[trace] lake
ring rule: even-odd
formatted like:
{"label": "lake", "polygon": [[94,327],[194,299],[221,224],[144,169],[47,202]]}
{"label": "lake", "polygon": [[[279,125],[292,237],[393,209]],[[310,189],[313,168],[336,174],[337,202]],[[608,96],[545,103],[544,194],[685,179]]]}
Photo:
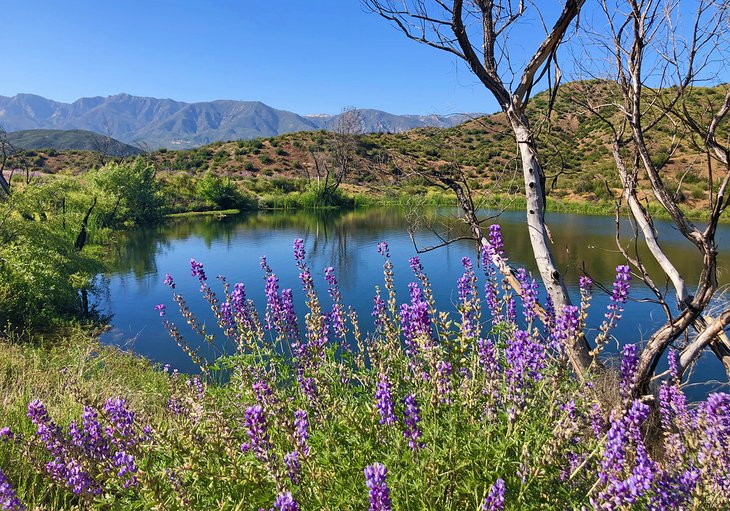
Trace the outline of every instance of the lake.
{"label": "lake", "polygon": [[[345,212],[332,211],[256,212],[226,217],[207,216],[173,219],[163,225],[124,233],[115,247],[112,271],[100,278],[102,293],[97,298],[97,307],[111,317],[111,329],[103,335],[102,342],[128,347],[151,360],[185,371],[195,371],[195,367],[168,335],[154,306],[164,302],[168,308],[167,318],[182,328],[183,322],[162,279],[169,272],[194,312],[209,324],[215,323],[207,303],[200,297],[198,280],[190,276],[190,258],[203,263],[211,285],[222,295],[214,276],[225,275],[229,283],[242,282],[262,314],[265,302],[263,274],[258,263],[264,255],[284,288],[293,288],[298,314],[304,314],[303,297],[293,256],[292,242],[296,237],[304,238],[308,261],[324,305],[329,304],[323,268],[333,266],[346,305],[352,305],[359,314],[361,327],[365,332],[372,327],[371,311],[375,285],[383,286],[382,258],[377,252],[377,242],[388,241],[394,265],[399,303],[408,300],[408,283],[415,280],[407,260],[418,253],[407,230],[411,227],[419,249],[439,244],[441,239],[469,234],[455,209],[407,210],[396,208],[380,208]],[[564,272],[574,302],[578,302],[578,278],[584,269],[593,279],[610,290],[617,265],[624,263],[615,246],[614,218],[555,213],[547,215],[558,266]],[[477,258],[474,242],[463,240],[419,255],[431,280],[437,304],[444,310],[453,310],[457,300],[456,281],[462,275],[461,257]],[[513,266],[523,266],[537,274],[532,256],[523,212],[506,212],[484,223],[500,223],[508,257]],[[649,337],[653,328],[663,322],[663,312],[654,304],[629,302],[615,334],[622,342],[637,342]],[[699,253],[667,222],[657,222],[662,246],[691,284],[698,277],[701,259]],[[706,392],[716,380],[725,381],[724,370],[711,354],[704,355],[692,380],[711,383],[691,388],[690,393]],[[602,321],[610,295],[595,287],[588,328],[595,329]],[[644,248],[639,248],[657,283],[665,282],[657,266]],[[722,254],[719,260],[720,286],[728,282],[729,254]],[[650,298],[651,294],[633,280],[632,299]],[[718,232],[718,242],[722,249],[730,233],[730,226],[722,225]],[[621,226],[624,242],[631,247],[629,223]],[[192,345],[200,344],[187,329],[181,328]]]}

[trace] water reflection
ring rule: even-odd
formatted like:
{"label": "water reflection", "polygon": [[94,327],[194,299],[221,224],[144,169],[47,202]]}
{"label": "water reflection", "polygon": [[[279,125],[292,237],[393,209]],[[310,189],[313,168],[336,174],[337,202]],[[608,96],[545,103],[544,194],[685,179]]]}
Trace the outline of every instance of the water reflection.
{"label": "water reflection", "polygon": [[[190,278],[189,259],[194,258],[205,263],[208,276],[226,275],[230,282],[244,282],[248,293],[262,311],[264,302],[262,275],[258,257],[265,255],[284,287],[293,287],[301,314],[303,299],[292,257],[292,240],[297,237],[303,238],[319,291],[326,297],[323,269],[327,266],[335,267],[344,300],[358,311],[364,328],[371,326],[370,314],[375,284],[382,284],[382,260],[376,251],[376,244],[384,239],[389,242],[396,272],[397,291],[402,301],[407,298],[407,285],[412,279],[407,260],[417,253],[407,231],[414,214],[395,208],[381,208],[361,211],[339,212],[328,211],[258,212],[228,217],[206,217],[175,219],[162,226],[136,230],[121,236],[115,246],[112,270],[108,276],[109,294],[101,299],[101,308],[114,314],[112,331],[104,337],[104,341],[122,344],[134,338],[134,349],[154,360],[171,364],[182,370],[194,369],[186,357],[167,337],[153,308],[158,303],[171,304],[169,290],[161,284],[165,273],[171,273],[193,309],[210,323],[209,307],[197,297],[198,285]],[[558,266],[565,275],[571,293],[577,297],[577,282],[583,268],[597,281],[610,287],[616,265],[623,262],[614,242],[615,226],[612,218],[551,213],[549,221]],[[435,297],[443,308],[449,308],[456,300],[455,283],[462,271],[461,256],[476,256],[474,242],[461,241],[421,256],[433,284]],[[468,230],[453,209],[420,210],[416,239],[419,246],[439,245],[441,236],[468,235]],[[523,212],[506,212],[499,218],[511,263],[536,272]],[[669,223],[657,222],[662,246],[690,283],[699,276],[701,257]],[[627,309],[617,334],[623,340],[635,342],[647,337],[653,327],[664,319],[655,306],[633,303]],[[600,323],[608,297],[598,291],[593,302],[590,327]],[[658,283],[664,282],[660,269],[644,246],[638,248],[649,270]],[[721,367],[708,356],[701,377],[721,377]],[[723,254],[719,260],[721,286],[726,280],[729,257]],[[632,251],[631,226],[626,222],[621,224],[626,246]],[[631,295],[636,298],[649,297],[648,290],[635,287]],[[723,225],[717,234],[721,248],[729,230]],[[180,319],[171,311],[169,317],[179,323]]]}

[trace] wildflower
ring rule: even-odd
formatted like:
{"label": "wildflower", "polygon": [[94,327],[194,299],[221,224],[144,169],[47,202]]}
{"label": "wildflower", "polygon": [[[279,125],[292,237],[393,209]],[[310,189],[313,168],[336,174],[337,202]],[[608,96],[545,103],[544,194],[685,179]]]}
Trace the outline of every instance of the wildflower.
{"label": "wildflower", "polygon": [[13,432],[11,431],[9,427],[2,427],[4,428],[0,428],[0,441],[6,441],[11,440],[15,437],[14,436]]}
{"label": "wildflower", "polygon": [[377,245],[377,250],[380,255],[386,258],[390,257],[389,247],[387,243],[388,242],[379,242]]}
{"label": "wildflower", "polygon": [[369,490],[369,498],[370,502],[369,511],[391,511],[392,505],[390,498],[390,491],[386,482],[387,470],[383,464],[379,463],[375,463],[368,466],[364,469],[366,481],[366,485]]}
{"label": "wildflower", "polygon": [[191,274],[193,277],[197,277],[202,284],[208,279],[203,268],[203,264],[198,262],[194,259],[190,259]]}
{"label": "wildflower", "polygon": [[289,478],[293,484],[299,484],[300,479],[301,465],[299,458],[299,454],[296,450],[288,453],[284,457],[284,463],[287,469],[287,474]]}
{"label": "wildflower", "polygon": [[165,304],[159,304],[154,306],[154,310],[159,311],[159,315],[160,317],[164,317],[165,315],[165,311],[166,307]]}
{"label": "wildflower", "polygon": [[620,265],[616,267],[616,276],[610,301],[605,314],[605,319],[599,328],[600,332],[596,339],[596,343],[595,354],[597,354],[602,350],[603,346],[607,339],[609,330],[615,326],[618,321],[622,316],[623,310],[623,305],[627,302],[630,285],[631,278],[629,265]]}
{"label": "wildflower", "polygon": [[309,425],[307,413],[305,410],[300,409],[295,411],[294,416],[295,417],[294,424],[294,433],[295,445],[298,451],[308,457],[310,450],[307,442],[309,437]]}
{"label": "wildflower", "polygon": [[579,315],[579,309],[575,306],[567,305],[562,308],[561,312],[557,317],[551,333],[551,337],[553,346],[558,352],[562,352],[565,346],[571,342],[576,336],[580,330]]}
{"label": "wildflower", "polygon": [[1,469],[0,472],[0,509],[7,511],[22,511],[26,509],[19,499],[16,493],[8,481]]}
{"label": "wildflower", "polygon": [[489,228],[489,239],[491,247],[490,252],[495,255],[502,256],[504,255],[504,245],[501,231],[501,227],[497,224],[492,224]]}
{"label": "wildflower", "polygon": [[482,506],[482,511],[502,511],[504,506],[505,486],[504,479],[498,478],[490,490],[488,495],[484,499]]}
{"label": "wildflower", "polygon": [[248,444],[250,449],[259,461],[267,461],[269,457],[269,452],[271,447],[263,408],[260,404],[256,404],[245,409],[245,424],[246,432],[250,440]]}
{"label": "wildflower", "polygon": [[451,381],[452,367],[451,363],[443,360],[439,360],[436,365],[436,386],[439,399],[442,404],[447,404],[451,402],[450,393],[451,395]]}
{"label": "wildflower", "polygon": [[344,337],[346,333],[344,321],[344,309],[341,301],[342,299],[333,267],[327,267],[325,270],[325,278],[329,286],[328,292],[333,302],[332,312],[329,317],[335,336],[340,338]]}
{"label": "wildflower", "polygon": [[414,394],[408,394],[403,400],[405,408],[404,411],[404,426],[405,424],[404,436],[408,441],[409,447],[415,451],[424,446],[420,440],[422,433],[418,426],[420,420],[420,411]]}
{"label": "wildflower", "polygon": [[298,505],[291,492],[284,492],[279,494],[277,498],[274,503],[274,509],[281,511],[299,511]]}
{"label": "wildflower", "polygon": [[305,256],[304,240],[300,238],[294,240],[293,248],[294,246],[294,258],[297,263],[303,263]]}
{"label": "wildflower", "polygon": [[538,296],[538,285],[532,275],[528,275],[524,268],[520,268],[517,272],[516,277],[520,285],[520,295],[523,305],[523,312],[526,320],[529,324],[535,319],[536,315],[535,309],[536,307]]}
{"label": "wildflower", "polygon": [[376,405],[381,417],[380,424],[391,425],[395,423],[396,419],[394,413],[394,408],[392,396],[388,379],[386,373],[381,373],[377,384],[375,397],[376,399]]}
{"label": "wildflower", "polygon": [[624,346],[621,365],[621,379],[620,390],[622,398],[627,399],[632,395],[635,387],[635,375],[638,361],[637,356],[637,348],[635,344],[628,344]]}
{"label": "wildflower", "polygon": [[163,284],[168,286],[172,289],[175,289],[175,284],[171,275],[172,274],[167,273],[163,281]]}

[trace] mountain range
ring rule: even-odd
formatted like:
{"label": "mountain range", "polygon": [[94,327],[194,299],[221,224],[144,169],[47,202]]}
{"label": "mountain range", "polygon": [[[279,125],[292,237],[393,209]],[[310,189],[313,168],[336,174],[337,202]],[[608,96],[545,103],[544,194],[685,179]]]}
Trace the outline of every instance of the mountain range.
{"label": "mountain range", "polygon": [[[182,149],[201,146],[212,142],[269,137],[291,132],[330,129],[337,125],[339,115],[301,115],[288,111],[276,109],[257,101],[222,100],[192,103],[122,94],[106,97],[81,98],[71,103],[62,103],[31,94],[18,94],[12,97],[0,96],[0,123],[8,132],[33,129],[86,130],[110,136],[123,142],[151,149],[161,148]],[[383,132],[398,133],[421,127],[452,127],[483,114],[422,115],[396,115],[373,109],[358,109],[363,132]]]}

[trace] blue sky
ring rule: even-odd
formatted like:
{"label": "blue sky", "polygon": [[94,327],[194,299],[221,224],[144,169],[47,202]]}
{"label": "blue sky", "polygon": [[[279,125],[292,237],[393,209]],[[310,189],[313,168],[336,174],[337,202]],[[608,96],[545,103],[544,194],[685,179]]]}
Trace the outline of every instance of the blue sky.
{"label": "blue sky", "polygon": [[32,0],[25,2],[5,2],[2,17],[4,48],[0,95],[11,96],[24,91],[67,103],[84,96],[104,96],[118,93],[167,98],[190,102],[220,99],[259,100],[274,107],[302,113],[336,113],[344,107],[376,108],[396,113],[492,112],[498,109],[494,100],[456,57],[409,40],[376,15],[366,12],[358,0],[283,0],[279,1],[249,0],[181,1],[165,0],[109,2]]}

